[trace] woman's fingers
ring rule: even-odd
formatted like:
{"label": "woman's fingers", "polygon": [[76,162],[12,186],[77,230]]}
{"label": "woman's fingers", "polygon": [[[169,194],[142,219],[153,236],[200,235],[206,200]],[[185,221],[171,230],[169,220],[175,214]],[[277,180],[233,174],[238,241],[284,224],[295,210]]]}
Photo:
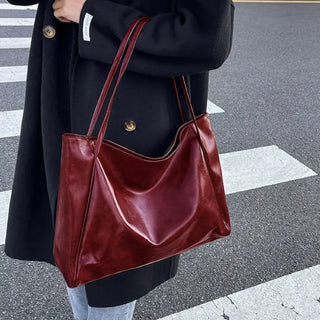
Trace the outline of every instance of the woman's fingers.
{"label": "woman's fingers", "polygon": [[68,23],[72,22],[72,21],[64,17],[65,13],[63,11],[65,7],[65,5],[64,0],[56,0],[52,3],[52,7],[54,10],[54,15],[58,20],[62,22],[66,22]]}
{"label": "woman's fingers", "polygon": [[74,22],[79,23],[80,15],[81,10],[85,0],[56,0],[52,3],[52,7],[54,11],[54,16],[59,20],[63,22]]}
{"label": "woman's fingers", "polygon": [[55,0],[54,2],[53,0],[52,7],[55,11],[56,10],[62,7],[63,5],[63,1],[61,0]]}
{"label": "woman's fingers", "polygon": [[62,17],[59,17],[61,18],[57,18],[62,22],[71,23],[72,21],[66,18]]}

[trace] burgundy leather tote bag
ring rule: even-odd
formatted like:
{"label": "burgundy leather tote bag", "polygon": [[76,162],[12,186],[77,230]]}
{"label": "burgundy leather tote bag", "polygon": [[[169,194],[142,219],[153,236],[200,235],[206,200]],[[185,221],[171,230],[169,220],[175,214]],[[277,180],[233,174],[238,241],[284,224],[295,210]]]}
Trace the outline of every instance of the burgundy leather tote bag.
{"label": "burgundy leather tote bag", "polygon": [[[62,135],[62,147],[59,186],[56,215],[54,241],[54,262],[62,273],[69,287],[75,287],[127,270],[135,268],[161,260],[230,234],[230,222],[216,142],[210,123],[208,113],[195,116],[184,78],[179,76],[183,94],[192,117],[191,121],[184,121],[181,110],[181,103],[176,85],[176,78],[171,78],[182,122],[171,144],[163,156],[154,158],[137,153],[125,147],[104,138],[113,101],[117,88],[129,62],[139,35],[143,27],[151,18],[141,17],[133,22],[128,29],[121,43],[99,98],[86,136],[67,132]],[[117,74],[104,119],[97,137],[91,135],[105,99]]]}

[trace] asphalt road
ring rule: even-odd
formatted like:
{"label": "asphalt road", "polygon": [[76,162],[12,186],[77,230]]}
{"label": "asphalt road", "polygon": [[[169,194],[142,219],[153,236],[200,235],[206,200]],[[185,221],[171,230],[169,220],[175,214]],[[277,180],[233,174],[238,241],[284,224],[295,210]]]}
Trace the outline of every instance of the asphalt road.
{"label": "asphalt road", "polygon": [[[316,173],[320,174],[320,89],[320,43],[319,39],[320,23],[320,4],[246,3],[236,3],[233,46],[229,59],[218,69],[210,72],[209,99],[225,111],[210,115],[220,154],[275,145]],[[136,307],[134,319],[156,319],[300,270],[319,264],[320,196],[319,175],[273,184],[227,195],[233,229],[230,236],[192,250],[182,255],[177,276],[154,290],[139,300]],[[42,319],[47,320],[72,319],[63,280],[60,274],[51,266],[44,263],[19,261],[6,258],[1,244],[0,249],[0,320]],[[4,192],[11,189],[19,137],[0,138],[0,191]],[[23,109],[25,82],[1,82],[0,87],[0,111]],[[0,67],[27,64],[29,49],[0,49]],[[0,37],[31,37],[32,27],[0,26]],[[0,17],[34,17],[35,12],[0,10]],[[266,319],[271,319],[272,315],[266,315]],[[316,314],[314,320],[320,318]],[[289,167],[287,175],[291,174]]]}

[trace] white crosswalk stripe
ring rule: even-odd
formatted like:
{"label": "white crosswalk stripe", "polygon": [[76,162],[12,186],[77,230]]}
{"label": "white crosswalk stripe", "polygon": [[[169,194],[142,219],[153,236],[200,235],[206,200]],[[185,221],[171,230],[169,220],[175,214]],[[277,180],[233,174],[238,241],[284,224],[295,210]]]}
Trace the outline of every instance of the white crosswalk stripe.
{"label": "white crosswalk stripe", "polygon": [[223,113],[224,111],[224,110],[209,100],[208,101],[207,108],[207,112],[211,114],[216,113]]}
{"label": "white crosswalk stripe", "polygon": [[8,191],[0,192],[0,245],[4,244],[5,240],[6,230],[7,220],[8,216],[9,202],[11,195],[11,190]]}
{"label": "white crosswalk stripe", "polygon": [[31,42],[31,38],[29,37],[16,37],[14,38],[0,38],[0,49],[9,49],[26,48],[30,48]]}
{"label": "white crosswalk stripe", "polygon": [[36,10],[38,6],[39,5],[22,6],[12,5],[8,3],[0,3],[0,10]]}
{"label": "white crosswalk stripe", "polygon": [[27,70],[27,66],[3,66],[5,67],[0,67],[0,83],[15,82],[21,82],[26,81]]}
{"label": "white crosswalk stripe", "polygon": [[23,110],[14,110],[12,111],[8,111],[0,112],[0,138],[2,138],[14,136],[18,136],[20,133],[21,123],[23,114]]}
{"label": "white crosswalk stripe", "polygon": [[317,175],[314,171],[310,169],[284,151],[274,145],[262,147],[227,153],[220,155],[222,171],[225,184],[225,189],[228,194],[259,188],[312,176]]}
{"label": "white crosswalk stripe", "polygon": [[34,18],[0,18],[0,26],[33,26],[34,24]]}
{"label": "white crosswalk stripe", "polygon": [[296,320],[294,319],[313,320],[320,319],[319,297],[320,265],[314,266],[261,284],[206,303],[184,311],[159,319],[160,320],[221,320],[225,319],[240,320],[267,320],[271,319],[284,320]]}

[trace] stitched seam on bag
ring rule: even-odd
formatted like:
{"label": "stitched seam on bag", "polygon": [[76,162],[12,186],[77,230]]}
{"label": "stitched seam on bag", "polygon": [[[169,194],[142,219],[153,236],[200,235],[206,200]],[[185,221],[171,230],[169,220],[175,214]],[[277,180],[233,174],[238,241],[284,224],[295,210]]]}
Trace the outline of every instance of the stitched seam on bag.
{"label": "stitched seam on bag", "polygon": [[81,230],[78,244],[76,254],[76,263],[74,273],[75,277],[74,281],[77,277],[78,279],[79,269],[79,262],[82,249],[84,236],[86,225],[88,214],[90,203],[91,196],[93,188],[94,178],[95,174],[95,170],[96,162],[94,158],[90,180],[90,184],[88,192],[86,206],[84,215],[83,220],[81,226]]}

